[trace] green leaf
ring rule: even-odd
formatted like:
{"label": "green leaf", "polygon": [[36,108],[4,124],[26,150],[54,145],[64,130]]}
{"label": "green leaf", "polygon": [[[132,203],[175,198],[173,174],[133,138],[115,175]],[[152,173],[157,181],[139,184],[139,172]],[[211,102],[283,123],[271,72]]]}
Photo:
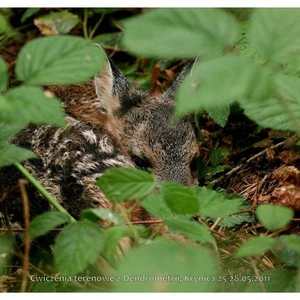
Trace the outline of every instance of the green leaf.
{"label": "green leaf", "polygon": [[[10,123],[8,124],[1,121],[0,122],[0,144],[6,143],[7,142],[9,138],[13,137],[15,135],[24,128],[24,125],[19,123]],[[0,100],[1,102],[1,98]]]}
{"label": "green leaf", "polygon": [[54,258],[58,271],[64,276],[73,276],[80,272],[84,271],[89,265],[95,263],[104,246],[104,236],[103,232],[97,224],[86,221],[78,221],[80,222],[69,223],[57,236],[54,245]]}
{"label": "green leaf", "polygon": [[228,166],[220,165],[219,166],[213,167],[203,167],[203,168],[199,170],[199,178],[205,178],[205,180],[209,180],[211,178],[215,175],[219,173],[224,171],[227,167]]}
{"label": "green leaf", "polygon": [[8,166],[12,164],[17,162],[21,162],[28,159],[35,158],[36,156],[33,152],[26,149],[21,148],[5,143],[1,143],[0,146],[0,168],[6,166]]}
{"label": "green leaf", "polygon": [[268,127],[279,130],[298,131],[300,126],[300,78],[286,75],[275,75],[273,78],[273,83],[276,97],[268,98],[262,101],[242,101],[241,105],[244,109],[247,116],[258,124],[264,127]]}
{"label": "green leaf", "polygon": [[131,52],[144,57],[153,57],[174,58],[191,57],[209,55],[218,55],[227,47],[233,44],[237,39],[239,35],[239,29],[234,16],[220,9],[208,8],[187,8],[183,9],[170,8],[166,9],[156,9],[149,12],[132,18],[122,22],[124,28],[123,45]]}
{"label": "green leaf", "polygon": [[235,255],[238,257],[244,257],[254,255],[260,255],[271,249],[273,246],[275,241],[273,238],[265,236],[258,236],[250,238],[248,240],[244,242],[242,246],[238,249]]}
{"label": "green leaf", "polygon": [[175,233],[182,234],[189,238],[190,240],[203,243],[209,243],[214,244],[216,243],[214,238],[207,227],[194,221],[190,221],[185,219],[178,218],[174,218],[172,219],[164,220],[164,222],[168,227],[170,231]]}
{"label": "green leaf", "polygon": [[160,188],[161,194],[165,202],[170,210],[174,213],[180,215],[192,215],[196,214],[199,210],[199,206],[197,198],[193,191],[187,187],[171,182],[161,182]]}
{"label": "green leaf", "polygon": [[7,88],[8,80],[8,74],[7,65],[5,61],[0,56],[0,92],[4,92]]}
{"label": "green leaf", "polygon": [[115,212],[110,209],[106,208],[102,208],[98,209],[94,208],[89,208],[81,211],[80,215],[82,219],[87,219],[93,222],[100,220],[103,220],[111,222],[116,225],[119,225],[124,223],[122,217]]}
{"label": "green leaf", "polygon": [[[124,226],[115,226],[107,228],[104,232],[104,238],[105,240],[104,245],[103,254],[102,254],[107,261],[114,266],[117,260],[117,250],[119,246],[121,247],[125,245],[123,244],[122,246],[121,238],[126,237],[131,238],[133,237],[133,233],[131,229],[127,226],[123,225]],[[135,226],[135,230],[137,231],[140,236],[144,234],[147,229],[143,226]],[[129,250],[127,249],[123,249],[124,251]]]}
{"label": "green leaf", "polygon": [[37,282],[34,286],[32,291],[34,292],[38,292],[47,293],[56,292],[56,284],[58,283],[52,282]]}
{"label": "green leaf", "polygon": [[31,240],[33,240],[38,237],[44,235],[54,228],[64,224],[70,221],[70,219],[68,215],[61,212],[53,211],[49,211],[37,216],[31,221],[30,226],[30,232]]}
{"label": "green leaf", "polygon": [[0,34],[4,33],[8,31],[9,31],[10,27],[10,26],[5,17],[0,13]]}
{"label": "green leaf", "polygon": [[2,277],[2,275],[7,275],[7,267],[10,263],[10,261],[12,257],[14,246],[14,240],[12,235],[11,234],[3,233],[0,236],[0,277]]}
{"label": "green leaf", "polygon": [[[280,236],[275,239],[275,243],[272,249],[273,254],[276,256],[277,260],[278,263],[283,264],[290,267],[296,267],[300,266],[300,252],[299,254],[300,248],[300,237],[294,234],[290,236],[293,238],[289,241],[289,236],[286,235]],[[288,245],[291,240],[291,247]]]}
{"label": "green leaf", "polygon": [[200,277],[207,278],[213,278],[218,275],[218,268],[215,258],[209,250],[204,247],[198,246],[191,246],[179,244],[169,240],[162,240],[159,242],[143,245],[138,248],[133,248],[120,263],[116,274],[121,280],[114,282],[114,292],[211,292],[216,291],[218,283],[213,280],[201,280]]}
{"label": "green leaf", "polygon": [[141,203],[141,206],[154,216],[163,219],[173,216],[172,212],[170,210],[166,204],[166,202],[164,201],[162,196],[158,194],[151,194],[147,196],[146,196]]}
{"label": "green leaf", "polygon": [[40,8],[28,8],[24,13],[21,19],[21,23],[24,23],[26,19],[27,19],[39,11],[40,11]]}
{"label": "green leaf", "polygon": [[27,43],[21,50],[17,59],[16,70],[17,78],[29,84],[35,85],[52,84],[74,84],[86,81],[99,72],[105,62],[105,55],[102,49],[93,45],[93,43],[80,37],[72,36],[53,36],[35,39]]}
{"label": "green leaf", "polygon": [[115,49],[120,50],[119,45],[118,46],[121,36],[122,36],[122,32],[115,32],[111,33],[104,33],[93,38],[93,42],[98,44],[105,49],[107,48],[108,49],[112,47]]}
{"label": "green leaf", "polygon": [[251,42],[258,51],[263,54],[266,58],[277,62],[281,62],[294,55],[299,54],[300,48],[300,41],[299,37],[300,31],[300,26],[299,22],[300,14],[300,9],[296,8],[286,8],[284,9],[280,8],[264,9],[260,8],[255,11],[251,20],[250,29],[252,33],[250,37],[251,38]]}
{"label": "green leaf", "polygon": [[291,235],[287,235],[281,236],[281,238],[284,244],[288,247],[299,253],[300,253],[300,236],[296,234],[289,234]]}
{"label": "green leaf", "polygon": [[143,171],[133,168],[115,167],[117,168],[111,168],[104,173],[101,177],[96,183],[96,184],[102,191],[109,200],[118,201],[126,201],[130,200],[143,198],[153,190],[155,186],[155,179],[153,175],[145,171]]}
{"label": "green leaf", "polygon": [[[260,274],[261,283],[262,283],[264,287],[266,292],[294,292],[293,287],[294,276],[292,272],[289,270],[281,268],[273,268],[275,269],[268,270]],[[246,291],[249,292],[262,292],[259,280],[253,280],[253,281],[248,284]]]}
{"label": "green leaf", "polygon": [[248,213],[239,213],[241,214],[237,214],[230,216],[226,217],[219,222],[218,226],[223,227],[223,226],[226,227],[230,228],[234,227],[243,223],[253,223],[256,221],[254,216],[252,214]]}
{"label": "green leaf", "polygon": [[213,149],[210,155],[210,161],[212,166],[215,167],[219,165],[229,154],[229,151],[227,149],[223,148],[219,148],[217,149]]}
{"label": "green leaf", "polygon": [[[250,213],[238,213],[240,214],[235,214],[224,218],[220,221],[218,225],[221,227],[226,227],[230,228],[234,227],[243,223],[252,223],[256,222],[256,218],[255,218],[254,214]],[[249,208],[250,206],[250,204],[246,202],[245,203],[245,198],[241,196],[239,196],[243,202],[244,202],[239,208],[240,210],[244,210]],[[235,194],[234,197],[237,197]]]}
{"label": "green leaf", "polygon": [[69,33],[80,21],[78,16],[70,12],[66,11],[62,11],[60,12],[53,12],[35,19],[34,18],[34,23],[40,30],[43,35],[61,35]]}
{"label": "green leaf", "polygon": [[289,224],[293,217],[294,213],[293,209],[286,207],[276,205],[268,204],[260,204],[256,209],[256,215],[258,219],[262,224],[265,228],[271,231],[275,231],[280,229],[283,228]]}
{"label": "green leaf", "polygon": [[195,65],[192,73],[183,83],[179,89],[176,98],[176,109],[175,113],[179,116],[190,112],[196,112],[205,108],[212,109],[216,107],[229,105],[235,100],[241,100],[248,101],[257,100],[257,101],[265,99],[269,94],[271,90],[271,82],[267,69],[256,65],[249,59],[232,55],[227,55],[210,60],[202,62]]}
{"label": "green leaf", "polygon": [[213,120],[215,122],[222,127],[223,127],[226,125],[230,111],[230,106],[227,104],[223,105],[222,105],[215,107],[211,107],[209,106],[205,108],[206,111]]}
{"label": "green leaf", "polygon": [[242,199],[239,197],[232,199],[228,199],[224,193],[220,193],[205,187],[195,187],[194,190],[197,196],[200,208],[198,214],[204,216],[216,218],[221,217],[225,217],[231,214],[236,213],[240,211],[240,207],[242,204]]}
{"label": "green leaf", "polygon": [[29,123],[42,124],[51,124],[61,126],[65,126],[64,113],[61,107],[60,101],[56,98],[48,98],[46,93],[41,88],[35,87],[22,86],[9,90],[7,94],[0,98],[0,120],[7,123],[17,123],[25,125]]}

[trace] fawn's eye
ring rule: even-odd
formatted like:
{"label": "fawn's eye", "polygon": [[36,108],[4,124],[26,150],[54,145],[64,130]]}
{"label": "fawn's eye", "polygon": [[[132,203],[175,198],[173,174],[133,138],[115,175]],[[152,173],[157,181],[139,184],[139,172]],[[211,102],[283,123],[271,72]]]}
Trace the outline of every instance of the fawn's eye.
{"label": "fawn's eye", "polygon": [[152,166],[152,165],[148,159],[144,157],[142,158],[135,155],[133,155],[132,158],[132,160],[136,166],[137,167],[141,169],[145,169],[146,170],[147,168],[151,168]]}
{"label": "fawn's eye", "polygon": [[198,157],[194,157],[191,162],[190,165],[191,172],[196,172],[198,169]]}

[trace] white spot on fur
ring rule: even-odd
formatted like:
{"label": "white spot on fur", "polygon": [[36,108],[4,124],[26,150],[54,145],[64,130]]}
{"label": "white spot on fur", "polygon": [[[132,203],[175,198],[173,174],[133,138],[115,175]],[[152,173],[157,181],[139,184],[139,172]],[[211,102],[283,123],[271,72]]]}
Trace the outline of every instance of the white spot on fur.
{"label": "white spot on fur", "polygon": [[83,131],[82,134],[87,140],[88,142],[93,143],[95,143],[93,144],[97,143],[97,138],[95,134],[92,130],[85,130],[87,131]]}

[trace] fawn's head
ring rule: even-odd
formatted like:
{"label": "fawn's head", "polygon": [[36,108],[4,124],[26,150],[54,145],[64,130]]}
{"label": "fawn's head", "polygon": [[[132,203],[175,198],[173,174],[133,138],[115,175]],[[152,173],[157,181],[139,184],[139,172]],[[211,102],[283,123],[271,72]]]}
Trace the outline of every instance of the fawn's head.
{"label": "fawn's head", "polygon": [[174,98],[176,89],[183,79],[187,70],[184,70],[170,88],[165,93],[160,96],[155,98],[151,97],[146,93],[136,90],[112,62],[108,62],[97,77],[95,77],[95,87],[103,111],[107,114],[108,118],[111,122],[110,131],[114,131],[114,135],[118,134],[122,145],[136,167],[142,169],[152,168],[159,182],[164,180],[177,182],[186,185],[191,186],[197,183],[197,166],[198,148],[194,129],[189,119],[185,118],[177,122],[172,121],[172,116],[174,108]]}

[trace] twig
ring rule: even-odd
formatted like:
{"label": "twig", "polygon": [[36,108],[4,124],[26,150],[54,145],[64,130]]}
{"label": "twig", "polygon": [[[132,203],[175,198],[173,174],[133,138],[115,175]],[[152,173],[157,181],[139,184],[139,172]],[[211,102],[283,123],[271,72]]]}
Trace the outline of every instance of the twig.
{"label": "twig", "polygon": [[135,221],[129,222],[134,225],[145,224],[159,224],[164,222],[161,220],[144,220],[139,221]]}
{"label": "twig", "polygon": [[[240,170],[244,165],[249,163],[254,160],[260,156],[264,155],[266,153],[266,149],[263,150],[249,158],[246,162],[245,164],[238,165],[238,166],[232,169],[228,172],[216,179],[210,182],[212,184],[218,183],[220,181],[225,177],[227,177]],[[286,141],[282,141],[282,142],[276,144],[268,148],[273,149],[274,149],[279,147],[285,144]]]}
{"label": "twig", "polygon": [[21,287],[20,291],[22,292],[26,292],[27,279],[28,275],[29,267],[30,242],[30,216],[29,205],[28,196],[26,190],[26,184],[28,183],[27,180],[21,179],[20,178],[19,183],[21,193],[21,197],[23,205],[24,223],[25,229],[24,233],[25,241],[24,255],[23,262],[23,273]]}
{"label": "twig", "polygon": [[214,224],[210,227],[210,230],[213,231],[220,222],[222,219],[220,216],[219,219],[218,217]]}
{"label": "twig", "polygon": [[[257,269],[256,264],[252,257],[249,258],[253,269],[256,276],[259,278],[260,276],[259,270]],[[259,281],[259,284],[262,292],[266,292],[266,290],[264,286],[262,281]]]}

